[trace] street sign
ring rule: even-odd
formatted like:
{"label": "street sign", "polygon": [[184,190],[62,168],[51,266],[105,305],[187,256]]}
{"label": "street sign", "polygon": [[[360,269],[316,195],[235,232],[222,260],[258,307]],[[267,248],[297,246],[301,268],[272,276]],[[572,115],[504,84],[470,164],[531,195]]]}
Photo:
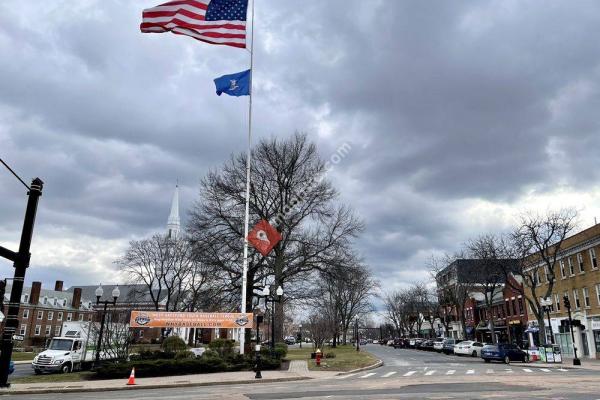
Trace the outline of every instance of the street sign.
{"label": "street sign", "polygon": [[24,336],[20,335],[13,335],[12,338],[13,340],[18,341],[22,341],[24,340]]}

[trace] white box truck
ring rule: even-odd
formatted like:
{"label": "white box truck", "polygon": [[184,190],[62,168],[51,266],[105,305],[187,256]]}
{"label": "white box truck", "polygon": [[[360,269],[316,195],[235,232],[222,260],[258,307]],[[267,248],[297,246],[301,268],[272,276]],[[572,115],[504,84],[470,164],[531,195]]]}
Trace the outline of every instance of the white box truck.
{"label": "white box truck", "polygon": [[[98,323],[86,322],[65,322],[62,326],[61,335],[50,340],[46,349],[35,357],[32,363],[32,367],[37,375],[46,372],[59,372],[66,373],[76,370],[86,369],[91,366],[95,359],[96,353],[97,337],[95,333],[99,330],[97,328]],[[115,354],[101,352],[100,357],[101,360],[107,360],[115,358]],[[92,324],[96,324],[95,328]]]}

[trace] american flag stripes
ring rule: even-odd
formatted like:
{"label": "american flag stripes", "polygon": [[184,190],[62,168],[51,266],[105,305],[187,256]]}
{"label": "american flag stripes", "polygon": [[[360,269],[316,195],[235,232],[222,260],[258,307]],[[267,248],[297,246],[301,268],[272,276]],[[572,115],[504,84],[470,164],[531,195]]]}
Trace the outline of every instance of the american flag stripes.
{"label": "american flag stripes", "polygon": [[248,0],[176,0],[151,8],[143,10],[143,20],[140,26],[141,31],[145,33],[154,33],[171,32],[177,34],[186,35],[208,43],[242,48],[246,48],[246,17]]}

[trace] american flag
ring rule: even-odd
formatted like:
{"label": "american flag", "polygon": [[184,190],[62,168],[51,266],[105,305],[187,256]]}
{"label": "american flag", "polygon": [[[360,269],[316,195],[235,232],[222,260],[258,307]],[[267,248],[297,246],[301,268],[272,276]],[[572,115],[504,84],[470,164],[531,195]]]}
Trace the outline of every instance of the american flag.
{"label": "american flag", "polygon": [[186,35],[205,42],[242,48],[246,48],[246,17],[248,0],[176,0],[151,8],[143,10],[143,20],[140,26],[141,31],[145,33],[159,33],[171,31],[176,34]]}

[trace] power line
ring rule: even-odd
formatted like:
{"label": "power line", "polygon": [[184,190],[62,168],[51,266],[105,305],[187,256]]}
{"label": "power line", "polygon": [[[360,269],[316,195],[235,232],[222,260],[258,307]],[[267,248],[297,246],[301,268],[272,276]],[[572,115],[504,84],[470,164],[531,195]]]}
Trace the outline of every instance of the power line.
{"label": "power line", "polygon": [[7,164],[0,158],[0,162],[19,180],[29,191],[30,189],[30,187],[14,172],[11,167]]}

